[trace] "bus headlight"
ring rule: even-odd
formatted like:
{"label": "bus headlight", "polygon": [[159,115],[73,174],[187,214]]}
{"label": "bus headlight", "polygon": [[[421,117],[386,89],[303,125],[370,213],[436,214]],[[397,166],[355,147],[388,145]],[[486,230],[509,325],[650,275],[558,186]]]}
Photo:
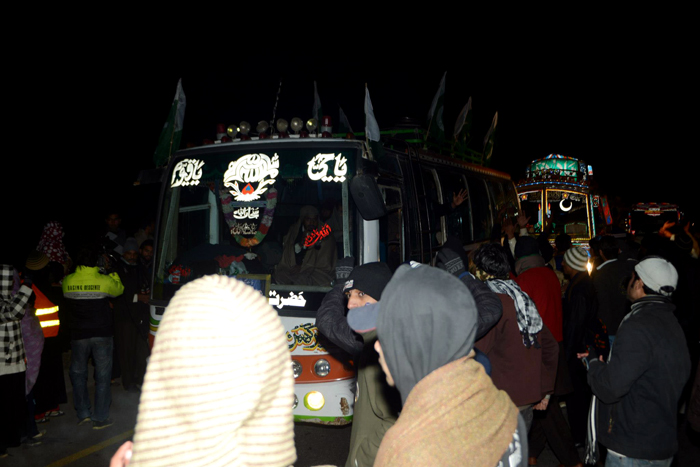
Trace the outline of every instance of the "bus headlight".
{"label": "bus headlight", "polygon": [[316,391],[311,391],[304,396],[304,404],[306,408],[313,411],[317,411],[321,409],[325,404],[325,398],[320,392]]}
{"label": "bus headlight", "polygon": [[297,361],[292,359],[292,363],[293,373],[295,379],[302,374],[302,365]]}
{"label": "bus headlight", "polygon": [[327,360],[323,359],[318,359],[320,360],[317,360],[314,366],[314,371],[318,377],[324,377],[328,375],[330,371],[330,364]]}
{"label": "bus headlight", "polygon": [[298,401],[299,402],[297,397],[295,393],[294,398],[293,409],[296,409],[298,405]]}

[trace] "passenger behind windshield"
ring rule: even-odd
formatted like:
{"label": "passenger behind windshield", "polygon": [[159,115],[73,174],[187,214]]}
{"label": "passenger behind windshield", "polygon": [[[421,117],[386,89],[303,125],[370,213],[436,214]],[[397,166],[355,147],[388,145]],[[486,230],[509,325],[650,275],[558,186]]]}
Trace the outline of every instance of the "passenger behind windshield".
{"label": "passenger behind windshield", "polygon": [[298,221],[291,226],[283,240],[283,250],[282,259],[275,269],[274,282],[278,284],[296,284],[326,286],[331,286],[336,259],[336,241],[329,224],[319,222],[319,210],[310,204],[301,208]]}

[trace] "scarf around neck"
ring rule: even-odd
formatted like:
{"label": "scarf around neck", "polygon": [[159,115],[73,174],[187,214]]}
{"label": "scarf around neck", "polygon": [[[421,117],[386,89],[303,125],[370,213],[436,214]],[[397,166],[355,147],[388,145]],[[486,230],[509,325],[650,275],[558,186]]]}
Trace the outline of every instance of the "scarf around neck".
{"label": "scarf around neck", "polygon": [[375,467],[396,466],[471,466],[492,467],[497,464],[512,439],[517,426],[518,410],[505,392],[497,389],[480,364],[473,360],[473,350],[469,355],[441,367],[426,376],[410,392],[397,422],[386,434],[380,446],[375,462]]}
{"label": "scarf around neck", "polygon": [[543,323],[535,304],[529,296],[512,280],[490,279],[485,282],[493,292],[507,295],[514,301],[518,326],[523,339],[523,343],[527,349],[534,345],[536,349],[541,347],[537,339],[537,333],[543,328]]}

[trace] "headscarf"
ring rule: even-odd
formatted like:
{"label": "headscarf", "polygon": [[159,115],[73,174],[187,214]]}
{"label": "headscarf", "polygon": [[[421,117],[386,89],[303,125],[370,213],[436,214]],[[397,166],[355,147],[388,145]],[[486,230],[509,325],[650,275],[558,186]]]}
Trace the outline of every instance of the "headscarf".
{"label": "headscarf", "polygon": [[292,409],[294,398],[291,362],[284,329],[279,318],[261,294],[241,281],[223,276],[205,276],[182,287],[174,296],[164,314],[144,381],[134,439],[132,466],[246,466],[250,465],[289,466],[296,460]]}
{"label": "headscarf", "polygon": [[62,226],[59,222],[50,222],[45,225],[43,232],[36,250],[45,254],[50,259],[48,260],[65,264],[68,255],[62,241],[64,234]]}

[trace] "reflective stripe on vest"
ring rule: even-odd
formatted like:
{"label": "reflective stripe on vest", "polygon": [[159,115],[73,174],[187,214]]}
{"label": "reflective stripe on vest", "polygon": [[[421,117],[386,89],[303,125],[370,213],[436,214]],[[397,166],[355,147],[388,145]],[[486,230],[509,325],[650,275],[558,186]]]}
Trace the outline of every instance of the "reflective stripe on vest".
{"label": "reflective stripe on vest", "polygon": [[39,289],[32,285],[33,290],[36,298],[35,303],[36,311],[36,315],[40,322],[43,332],[45,338],[58,336],[58,334],[60,323],[58,313],[59,307],[53,304]]}

